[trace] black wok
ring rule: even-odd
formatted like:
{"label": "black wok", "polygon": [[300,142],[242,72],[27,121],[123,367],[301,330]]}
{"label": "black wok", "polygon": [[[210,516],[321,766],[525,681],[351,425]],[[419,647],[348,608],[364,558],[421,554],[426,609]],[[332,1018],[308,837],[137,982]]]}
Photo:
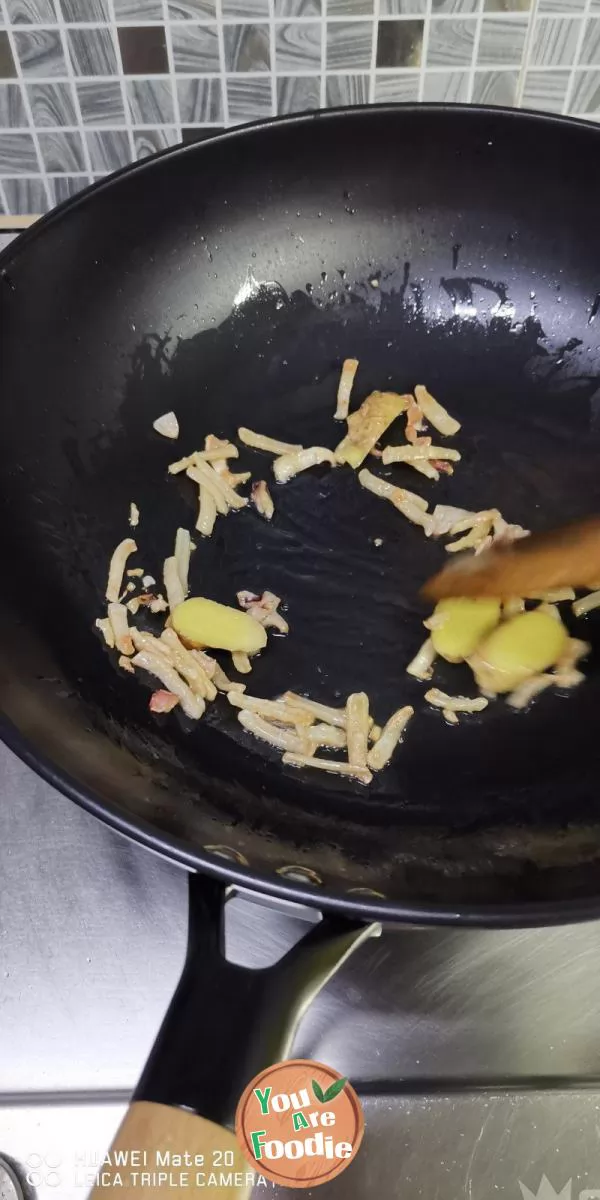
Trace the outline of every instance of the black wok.
{"label": "black wok", "polygon": [[[180,419],[182,453],[208,432],[232,436],[240,423],[288,440],[334,446],[340,430],[331,422],[340,361],[359,357],[358,395],[387,385],[403,392],[423,381],[462,422],[460,465],[453,477],[431,485],[397,466],[394,477],[433,501],[500,509],[507,518],[537,529],[600,509],[600,130],[577,122],[510,111],[423,107],[339,111],[270,123],[169,152],[106,181],[52,214],[5,252],[0,279],[0,351],[2,366],[0,680],[4,740],[53,783],[115,827],[187,867],[357,919],[533,924],[600,914],[600,724],[599,622],[591,616],[584,634],[594,645],[586,683],[568,698],[547,694],[525,715],[499,703],[454,729],[422,703],[422,689],[404,670],[423,637],[418,587],[441,563],[445,552],[383,502],[362,491],[350,470],[316,469],[275,491],[276,515],[270,526],[249,510],[221,521],[192,558],[191,589],[230,603],[238,588],[271,589],[284,597],[292,634],[273,643],[254,668],[251,690],[268,697],[290,687],[335,704],[353,690],[367,690],[379,722],[402,702],[418,709],[402,750],[368,790],[338,778],[296,772],[242,731],[229,705],[218,703],[198,726],[148,713],[148,690],[119,672],[93,627],[101,610],[109,554],[126,531],[129,503],[135,499],[143,515],[138,532],[146,569],[157,576],[178,524],[193,527],[195,489],[165,475],[174,447],[153,433],[152,420],[172,408]],[[261,478],[270,460],[250,451],[241,458]],[[460,670],[448,667],[438,684],[461,690]]]}

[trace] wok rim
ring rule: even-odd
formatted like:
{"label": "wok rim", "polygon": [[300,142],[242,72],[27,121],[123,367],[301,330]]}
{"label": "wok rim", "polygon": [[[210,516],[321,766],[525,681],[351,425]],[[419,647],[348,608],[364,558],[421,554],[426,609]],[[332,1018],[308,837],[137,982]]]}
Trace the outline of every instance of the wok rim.
{"label": "wok rim", "polygon": [[[600,888],[597,896],[561,901],[524,901],[517,904],[444,906],[351,894],[303,885],[245,867],[204,850],[191,848],[188,841],[160,830],[147,819],[127,815],[122,808],[84,786],[40,752],[4,713],[0,713],[0,739],[20,760],[54,788],[110,828],[148,850],[189,871],[197,871],[260,896],[296,904],[365,922],[493,928],[521,928],[568,924],[600,918]],[[34,222],[0,253],[0,272],[23,248],[43,234],[44,230],[87,202],[91,194],[114,189],[124,177],[151,171],[161,159],[202,153],[204,146],[250,137],[275,126],[304,127],[316,120],[333,123],[365,116],[435,114],[477,118],[493,117],[508,120],[585,130],[600,137],[600,124],[580,118],[511,107],[464,104],[423,103],[397,104],[384,103],[335,108],[269,118],[218,131],[202,140],[170,147],[139,162],[131,163],[106,178],[93,183]]]}

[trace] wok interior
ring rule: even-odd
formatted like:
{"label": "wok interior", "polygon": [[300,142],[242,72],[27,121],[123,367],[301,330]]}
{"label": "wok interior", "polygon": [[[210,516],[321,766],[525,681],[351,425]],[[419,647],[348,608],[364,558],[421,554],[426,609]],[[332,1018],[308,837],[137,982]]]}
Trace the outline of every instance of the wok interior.
{"label": "wok interior", "polygon": [[[422,701],[423,687],[404,672],[424,636],[418,587],[446,558],[442,542],[429,541],[389,505],[363,491],[351,469],[316,469],[273,491],[277,516],[270,525],[249,509],[221,520],[192,556],[191,590],[230,604],[241,587],[283,596],[291,629],[289,638],[273,638],[247,681],[249,692],[270,698],[289,687],[334,705],[356,690],[367,690],[379,724],[400,704],[413,703],[417,712],[392,763],[367,790],[341,779],[283,769],[279,754],[247,736],[222,698],[198,726],[177,715],[158,720],[147,712],[148,689],[121,673],[92,628],[102,608],[108,558],[126,533],[129,503],[139,504],[138,562],[158,579],[178,524],[193,528],[197,497],[190,481],[166,477],[170,460],[199,446],[207,432],[232,437],[240,423],[293,442],[334,446],[343,434],[333,415],[340,362],[350,354],[360,360],[353,403],[377,387],[405,391],[423,381],[462,423],[456,474],[433,484],[401,465],[384,472],[434,503],[499,508],[507,519],[538,529],[600,509],[598,461],[598,329],[591,317],[598,283],[598,223],[593,217],[597,132],[577,126],[506,114],[424,111],[361,113],[288,123],[167,156],[86,197],[18,246],[5,266],[0,315],[5,379],[0,540],[8,570],[3,588],[2,701],[9,718],[43,755],[127,817],[179,838],[193,855],[208,845],[227,846],[261,873],[292,863],[307,866],[330,888],[371,887],[400,902],[505,902],[596,894],[600,625],[592,615],[582,633],[594,646],[586,684],[568,697],[547,693],[524,715],[499,701],[454,729]],[[467,670],[441,664],[434,682],[454,694],[472,686]],[[171,408],[178,414],[182,434],[175,445],[154,434],[151,421]],[[240,467],[270,481],[271,457],[242,449]]]}

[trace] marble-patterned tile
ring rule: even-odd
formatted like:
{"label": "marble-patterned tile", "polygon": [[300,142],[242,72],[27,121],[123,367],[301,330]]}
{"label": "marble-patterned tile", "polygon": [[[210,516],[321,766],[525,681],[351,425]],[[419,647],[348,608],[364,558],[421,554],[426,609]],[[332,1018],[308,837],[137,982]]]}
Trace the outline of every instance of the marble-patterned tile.
{"label": "marble-patterned tile", "polygon": [[483,5],[484,11],[503,12],[508,12],[527,11],[531,9],[533,0],[483,0]]}
{"label": "marble-patterned tile", "polygon": [[26,90],[32,112],[34,127],[40,129],[76,125],[78,121],[71,83],[61,82],[47,83],[39,82],[27,84]]}
{"label": "marble-patterned tile", "polygon": [[562,112],[571,76],[571,70],[546,71],[533,69],[526,72],[521,103],[522,107],[558,113]]}
{"label": "marble-patterned tile", "polygon": [[129,75],[163,75],[168,73],[169,67],[166,43],[166,33],[163,25],[153,25],[144,27],[122,26],[118,28],[118,37],[124,74]]}
{"label": "marble-patterned tile", "polygon": [[265,24],[242,24],[238,25],[225,25],[223,31],[225,63],[225,69],[229,72],[261,72],[268,71],[270,67],[270,49],[269,26]]}
{"label": "marble-patterned tile", "polygon": [[378,68],[411,67],[418,67],[421,62],[424,26],[424,22],[420,20],[396,20],[386,19],[379,21],[376,60],[376,64]]}
{"label": "marble-patterned tile", "polygon": [[216,0],[168,0],[168,15],[170,20],[214,20],[217,15],[217,9]]}
{"label": "marble-patterned tile", "polygon": [[7,13],[10,23],[14,25],[23,24],[56,24],[57,18],[53,0],[6,0]]}
{"label": "marble-patterned tile", "polygon": [[580,53],[579,59],[580,65],[596,66],[600,66],[600,18],[593,17],[588,20],[586,25],[583,43]]}
{"label": "marble-patterned tile", "polygon": [[342,16],[353,16],[372,15],[374,12],[374,0],[327,0],[327,16],[331,17]]}
{"label": "marble-patterned tile", "polygon": [[181,73],[199,73],[210,74],[219,72],[220,68],[219,37],[216,26],[190,24],[173,26],[171,31],[175,71]]}
{"label": "marble-patterned tile", "polygon": [[81,29],[68,29],[66,33],[67,48],[75,74],[79,76],[109,76],[117,74],[117,61],[115,45],[111,29],[107,27],[92,27]]}
{"label": "marble-patterned tile", "polygon": [[527,32],[527,18],[519,16],[510,16],[506,18],[488,17],[483,17],[477,56],[477,66],[501,64],[505,66],[519,66],[522,60]]}
{"label": "marble-patterned tile", "polygon": [[9,79],[16,77],[16,69],[10,44],[7,33],[4,31],[0,30],[0,79]]}
{"label": "marble-patterned tile", "polygon": [[116,21],[132,21],[142,26],[147,21],[164,21],[164,12],[162,0],[113,0]]}
{"label": "marble-patterned tile", "polygon": [[357,21],[352,22],[328,21],[326,28],[326,55],[327,69],[334,70],[340,69],[355,70],[370,68],[372,56],[373,38],[375,34],[375,26],[373,20]]}
{"label": "marble-patterned tile", "polygon": [[221,0],[221,14],[224,19],[229,19],[252,20],[256,18],[262,18],[267,19],[270,15],[270,11],[269,0]]}
{"label": "marble-patterned tile", "polygon": [[473,55],[477,22],[475,18],[454,19],[432,18],[430,23],[429,40],[427,54],[427,66],[439,66],[456,67],[470,65],[472,61]]}
{"label": "marble-patterned tile", "polygon": [[323,28],[322,22],[292,22],[275,25],[275,43],[276,69],[278,73],[320,69],[321,63],[321,39]]}
{"label": "marble-patterned tile", "polygon": [[380,17],[385,17],[426,14],[427,9],[427,0],[380,0]]}
{"label": "marble-patterned tile", "polygon": [[177,144],[178,140],[177,130],[173,127],[163,127],[158,129],[142,130],[135,130],[134,135],[135,159],[139,160],[143,159]]}
{"label": "marble-patterned tile", "polygon": [[26,78],[43,77],[67,76],[67,66],[59,30],[51,30],[32,28],[27,30],[17,31],[14,35],[15,46],[23,74]]}
{"label": "marble-patterned tile", "polygon": [[269,117],[273,115],[273,103],[271,78],[249,78],[241,76],[237,78],[228,78],[227,83],[227,93],[229,122],[234,123],[240,123]]}
{"label": "marble-patterned tile", "polygon": [[512,70],[498,70],[494,71],[476,71],[473,80],[472,102],[478,104],[511,107],[515,105],[518,85],[518,71]]}
{"label": "marble-patterned tile", "polygon": [[454,13],[471,14],[477,12],[480,6],[480,0],[432,0],[432,13],[435,15],[439,13]]}
{"label": "marble-patterned tile", "polygon": [[395,102],[410,103],[418,100],[419,88],[419,73],[414,70],[407,70],[394,73],[376,74],[374,98],[376,102]]}
{"label": "marble-patterned tile", "polygon": [[299,17],[304,18],[320,16],[329,0],[274,0],[274,14],[275,18],[294,18]]}
{"label": "marble-patterned tile", "polygon": [[427,102],[444,103],[463,103],[469,100],[470,72],[465,70],[452,71],[425,72],[423,100]]}
{"label": "marble-patterned tile", "polygon": [[277,113],[280,115],[296,113],[318,109],[320,104],[321,80],[319,74],[298,76],[280,76],[277,80]]}
{"label": "marble-patterned tile", "polygon": [[87,175],[79,174],[81,175],[68,175],[52,178],[48,180],[53,207],[72,198],[89,185],[89,179]]}
{"label": "marble-patterned tile", "polygon": [[69,132],[60,130],[46,131],[39,134],[39,146],[45,170],[50,173],[56,172],[69,174],[84,171],[86,166],[82,136],[79,132]]}
{"label": "marble-patterned tile", "polygon": [[40,175],[18,178],[3,178],[3,187],[8,207],[8,212],[13,215],[25,214],[30,215],[36,215],[46,213],[50,207],[47,197],[43,179]]}
{"label": "marble-patterned tile", "polygon": [[344,107],[369,103],[370,75],[366,73],[355,73],[344,75],[327,75],[326,80],[326,107]]}
{"label": "marble-patterned tile", "polygon": [[99,80],[91,82],[78,82],[76,86],[83,123],[87,125],[113,127],[125,124],[125,113],[120,81]]}
{"label": "marble-patterned tile", "polygon": [[573,89],[570,100],[570,106],[571,112],[587,116],[600,113],[600,70],[576,71]]}
{"label": "marble-patterned tile", "polygon": [[125,131],[117,130],[113,131],[101,131],[95,132],[89,131],[85,134],[93,171],[100,171],[105,170],[110,172],[128,164],[131,160],[129,138]]}
{"label": "marble-patterned tile", "polygon": [[220,77],[201,77],[177,80],[177,88],[181,125],[221,123],[223,119],[222,88]]}
{"label": "marble-patterned tile", "polygon": [[528,57],[530,66],[545,67],[571,66],[575,59],[581,25],[579,18],[540,16],[535,21]]}
{"label": "marble-patterned tile", "polygon": [[66,23],[82,23],[96,25],[109,22],[112,17],[108,0],[59,0],[63,18]]}
{"label": "marble-patterned tile", "polygon": [[17,83],[0,83],[0,128],[15,128],[28,126],[28,120],[23,100],[21,86]]}
{"label": "marble-patterned tile", "polygon": [[130,79],[126,80],[126,92],[132,124],[137,125],[167,125],[173,123],[175,118],[174,113],[173,92],[170,79],[163,79],[155,78],[139,80]]}

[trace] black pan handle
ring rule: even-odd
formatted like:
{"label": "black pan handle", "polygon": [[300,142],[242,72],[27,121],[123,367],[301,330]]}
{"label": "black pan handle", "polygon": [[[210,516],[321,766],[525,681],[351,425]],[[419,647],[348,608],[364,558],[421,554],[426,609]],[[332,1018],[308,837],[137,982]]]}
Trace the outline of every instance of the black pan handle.
{"label": "black pan handle", "polygon": [[[249,1170],[232,1132],[238,1101],[250,1080],[262,1070],[288,1056],[299,1021],[313,999],[357,947],[381,928],[377,925],[369,925],[325,914],[278,963],[260,971],[228,962],[224,956],[224,912],[227,890],[224,883],[198,874],[189,876],[189,926],[187,954],[181,978],[137,1087],[131,1107],[119,1131],[113,1148],[147,1148],[153,1157],[158,1149],[184,1143],[192,1151],[202,1145],[205,1154],[227,1148],[247,1174]],[[228,1200],[247,1195],[249,1184],[237,1193],[227,1192]],[[119,1190],[124,1200],[138,1196],[137,1190]],[[107,1193],[95,1188],[91,1200]]]}

